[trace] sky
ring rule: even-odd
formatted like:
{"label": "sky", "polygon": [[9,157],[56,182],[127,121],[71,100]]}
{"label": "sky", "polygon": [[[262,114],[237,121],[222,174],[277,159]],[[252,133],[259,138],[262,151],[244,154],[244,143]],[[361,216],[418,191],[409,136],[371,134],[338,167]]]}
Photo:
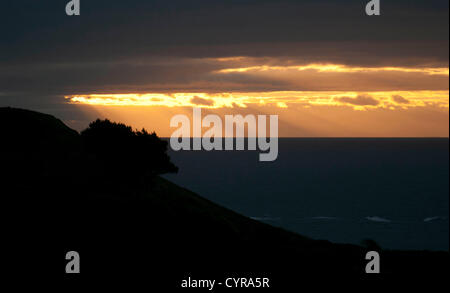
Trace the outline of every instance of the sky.
{"label": "sky", "polygon": [[65,13],[66,0],[52,0],[40,1],[22,0],[18,1],[2,1],[2,16],[0,20],[0,106],[12,106],[45,112],[56,116],[75,129],[82,130],[95,118],[105,118],[153,131],[162,137],[171,136],[170,119],[177,114],[192,115],[192,107],[201,107],[204,114],[279,115],[279,135],[287,137],[449,137],[449,0],[411,0],[381,1],[381,15],[368,17],[364,12],[367,1],[361,0],[132,0],[81,0],[81,15],[68,17]]}

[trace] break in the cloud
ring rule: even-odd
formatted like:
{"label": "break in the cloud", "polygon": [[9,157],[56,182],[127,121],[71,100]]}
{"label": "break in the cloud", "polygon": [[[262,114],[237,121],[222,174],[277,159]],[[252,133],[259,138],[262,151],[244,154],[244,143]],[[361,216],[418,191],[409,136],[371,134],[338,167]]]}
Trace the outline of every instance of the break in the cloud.
{"label": "break in the cloud", "polygon": [[[133,0],[85,1],[81,17],[67,17],[63,11],[67,0],[22,1],[8,1],[1,7],[6,12],[0,20],[0,105],[24,107],[54,113],[77,126],[87,123],[85,115],[74,113],[75,109],[105,111],[126,120],[129,112],[140,108],[155,115],[154,108],[168,115],[187,107],[197,106],[213,111],[239,111],[253,108],[283,114],[289,122],[284,126],[292,128],[286,135],[383,135],[383,132],[372,132],[372,127],[391,135],[414,135],[410,129],[418,129],[416,135],[448,135],[448,91],[449,87],[448,58],[448,0],[383,1],[383,16],[367,17],[364,12],[364,2],[353,0]],[[356,120],[364,122],[365,132],[345,123]],[[309,131],[295,131],[304,123],[315,123],[305,126]],[[302,121],[300,115],[312,115],[317,118]],[[387,120],[396,124],[398,129],[383,125]],[[419,119],[421,124],[410,124],[413,119]],[[124,113],[118,116],[113,108]]]}
{"label": "break in the cloud", "polygon": [[[351,73],[382,72],[393,72],[416,73],[420,73],[428,75],[449,75],[449,68],[425,68],[391,67],[355,67],[336,64],[309,64],[307,65],[291,65],[281,66],[263,65],[247,67],[223,69],[218,72],[221,73],[246,72],[256,72],[279,71],[287,71],[291,70],[300,71],[313,70],[319,72]],[[236,60],[242,60],[245,58],[241,57]]]}
{"label": "break in the cloud", "polygon": [[[373,108],[397,109],[399,97],[409,102],[401,104],[401,109],[420,107],[436,107],[444,109],[449,109],[448,91],[414,91],[370,92],[366,93],[335,91],[275,91],[273,92],[245,92],[223,93],[158,93],[136,94],[98,94],[66,96],[66,99],[72,103],[77,104],[108,106],[142,106],[185,107],[197,107],[214,109],[239,107],[244,108],[254,105],[267,105],[280,108],[285,108],[296,105],[307,107],[316,106],[330,106],[334,107],[349,106],[356,110],[365,110]],[[395,102],[391,101],[392,96]]]}
{"label": "break in the cloud", "polygon": [[253,57],[219,58],[171,58],[154,57],[144,60],[113,61],[105,63],[72,63],[57,65],[28,65],[25,71],[22,67],[6,66],[0,70],[0,86],[5,93],[30,92],[36,94],[58,94],[63,95],[105,93],[131,93],[174,92],[238,92],[285,91],[383,91],[406,90],[447,90],[449,83],[448,67],[413,66],[407,67],[365,67],[326,63],[300,63],[303,61],[293,58],[270,57],[258,58]]}

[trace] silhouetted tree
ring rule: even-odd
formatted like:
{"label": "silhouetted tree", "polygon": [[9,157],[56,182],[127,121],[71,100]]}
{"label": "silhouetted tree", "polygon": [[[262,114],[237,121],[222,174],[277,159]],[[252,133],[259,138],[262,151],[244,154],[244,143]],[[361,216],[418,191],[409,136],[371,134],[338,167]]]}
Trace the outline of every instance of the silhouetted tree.
{"label": "silhouetted tree", "polygon": [[368,250],[373,250],[379,252],[383,249],[381,247],[375,240],[371,239],[363,239],[361,243],[363,247],[364,247]]}
{"label": "silhouetted tree", "polygon": [[170,161],[170,157],[167,154],[167,142],[162,140],[154,133],[148,133],[144,128],[140,131],[134,131],[131,127],[121,123],[117,123],[106,120],[98,119],[91,123],[88,128],[81,132],[86,152],[100,162],[104,167],[103,171],[112,176],[123,177],[148,175],[153,176],[166,173],[176,173],[179,169]]}

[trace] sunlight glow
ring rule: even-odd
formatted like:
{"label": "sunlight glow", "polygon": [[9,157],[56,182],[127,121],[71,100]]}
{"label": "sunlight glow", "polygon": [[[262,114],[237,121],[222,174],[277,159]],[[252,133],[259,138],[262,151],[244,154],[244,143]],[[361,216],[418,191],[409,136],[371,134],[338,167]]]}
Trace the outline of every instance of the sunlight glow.
{"label": "sunlight glow", "polygon": [[238,68],[233,68],[223,69],[215,72],[220,74],[250,72],[275,71],[279,71],[294,70],[298,71],[313,70],[318,72],[345,73],[379,72],[390,72],[417,73],[432,75],[449,75],[449,68],[419,68],[397,67],[354,67],[336,64],[311,64],[307,65],[279,66],[262,65]]}
{"label": "sunlight glow", "polygon": [[154,106],[177,107],[197,107],[214,109],[219,108],[232,108],[236,107],[245,108],[249,105],[272,105],[279,108],[287,108],[291,105],[316,106],[349,106],[357,110],[366,110],[372,108],[399,109],[407,109],[413,107],[435,106],[449,109],[449,91],[389,91],[363,92],[323,91],[277,91],[275,92],[222,93],[156,93],[134,94],[98,94],[65,96],[71,103],[93,105],[116,106]]}

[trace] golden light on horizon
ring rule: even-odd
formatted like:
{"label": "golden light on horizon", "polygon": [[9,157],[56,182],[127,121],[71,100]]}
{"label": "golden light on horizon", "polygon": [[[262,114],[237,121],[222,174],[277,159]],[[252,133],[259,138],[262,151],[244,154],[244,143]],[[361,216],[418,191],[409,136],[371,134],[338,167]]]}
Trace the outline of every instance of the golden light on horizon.
{"label": "golden light on horizon", "polygon": [[218,73],[233,73],[271,71],[280,71],[295,70],[297,71],[314,70],[318,72],[345,73],[381,72],[392,72],[415,73],[420,73],[430,75],[449,75],[449,68],[441,67],[418,68],[404,67],[355,67],[337,64],[330,64],[312,63],[314,64],[302,65],[274,66],[268,65],[261,65],[245,67],[222,69],[215,72]]}
{"label": "golden light on horizon", "polygon": [[373,92],[337,91],[275,91],[275,92],[199,93],[140,93],[118,94],[94,94],[65,96],[71,103],[92,105],[115,106],[153,106],[176,107],[197,107],[214,109],[221,108],[232,108],[236,107],[245,108],[250,105],[271,105],[281,108],[287,108],[291,105],[316,106],[349,106],[356,110],[364,110],[372,108],[401,109],[406,109],[414,107],[425,107],[431,105],[449,109],[449,91],[377,91]]}
{"label": "golden light on horizon", "polygon": [[[292,61],[267,58],[259,59],[238,56],[232,57],[208,59],[208,62],[221,62],[219,69],[207,73],[204,82],[187,84],[179,90],[164,91],[171,88],[170,84],[162,84],[155,87],[164,90],[141,90],[137,92],[72,94],[65,97],[68,102],[94,112],[99,116],[127,122],[131,125],[156,130],[161,136],[169,136],[173,130],[169,127],[170,117],[181,113],[191,116],[192,108],[197,107],[204,109],[204,113],[214,113],[219,115],[240,114],[279,114],[280,124],[280,136],[290,137],[305,136],[348,137],[424,137],[432,136],[448,137],[448,123],[449,101],[448,81],[449,69],[444,67],[366,67],[319,63],[297,65]],[[180,85],[174,84],[173,89]]]}

